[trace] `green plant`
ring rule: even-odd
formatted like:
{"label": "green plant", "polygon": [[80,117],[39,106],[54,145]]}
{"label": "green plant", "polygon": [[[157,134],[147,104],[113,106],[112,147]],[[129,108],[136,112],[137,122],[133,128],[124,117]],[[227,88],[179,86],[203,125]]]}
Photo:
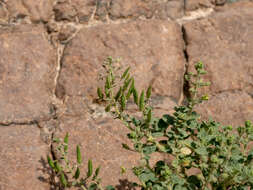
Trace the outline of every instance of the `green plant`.
{"label": "green plant", "polygon": [[[109,57],[102,66],[105,68],[105,75],[101,77],[105,82],[104,88],[97,88],[99,101],[106,103],[105,110],[112,113],[113,117],[122,121],[129,130],[128,137],[132,141],[132,145],[123,144],[123,148],[141,153],[140,165],[136,166],[132,169],[134,174],[139,178],[140,182],[138,185],[143,190],[212,190],[245,190],[253,187],[253,149],[249,145],[253,140],[253,125],[250,121],[246,121],[244,126],[240,126],[235,130],[230,126],[224,126],[219,123],[212,120],[206,121],[201,121],[199,115],[193,110],[194,106],[208,99],[208,95],[198,96],[198,88],[209,85],[209,83],[203,82],[201,78],[206,72],[202,63],[200,62],[195,65],[196,73],[190,73],[185,76],[191,87],[190,89],[191,97],[187,106],[176,106],[173,115],[164,115],[160,118],[154,117],[152,109],[149,103],[151,95],[151,87],[144,91],[138,92],[136,88],[134,79],[129,72],[129,67],[120,75],[116,72],[120,69],[114,65],[115,61]],[[158,160],[154,166],[150,166],[150,158],[154,152],[158,152],[172,156],[173,160],[170,163],[163,160]],[[136,117],[127,112],[126,107],[131,97],[138,108],[142,117]],[[193,169],[197,170],[199,174],[193,175],[191,171]]]}
{"label": "green plant", "polygon": [[[58,159],[53,160],[50,156],[47,157],[48,163],[52,170],[53,174],[53,175],[57,177],[59,181],[58,185],[59,189],[63,189],[73,187],[77,187],[82,189],[83,190],[103,190],[103,189],[100,184],[101,179],[98,177],[100,169],[100,167],[96,168],[95,172],[93,171],[93,167],[92,160],[88,160],[88,170],[85,177],[81,177],[81,170],[80,168],[82,164],[82,156],[79,145],[76,146],[76,162],[72,163],[68,158],[68,148],[69,134],[67,133],[64,138],[63,140],[59,138],[54,139],[54,142],[58,144],[57,149],[57,150],[59,154],[60,155]],[[111,186],[107,186],[106,189],[108,190],[112,190],[115,189]]]}

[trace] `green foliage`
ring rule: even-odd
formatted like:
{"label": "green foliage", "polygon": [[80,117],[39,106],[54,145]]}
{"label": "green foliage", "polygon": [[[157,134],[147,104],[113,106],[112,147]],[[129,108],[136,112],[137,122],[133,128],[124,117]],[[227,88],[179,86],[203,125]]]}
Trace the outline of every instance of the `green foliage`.
{"label": "green foliage", "polygon": [[[86,176],[84,177],[81,176],[82,155],[80,150],[80,146],[78,144],[76,147],[76,162],[72,163],[70,161],[68,158],[68,150],[69,134],[67,133],[64,138],[63,140],[58,138],[53,141],[58,144],[57,149],[58,153],[60,154],[60,158],[58,159],[53,160],[50,156],[47,157],[48,163],[55,177],[56,176],[57,177],[59,181],[58,186],[60,189],[64,189],[74,187],[76,187],[83,190],[103,190],[103,189],[100,184],[101,179],[98,177],[100,169],[100,167],[96,168],[95,173],[93,173],[93,167],[92,160],[88,160],[88,170]],[[109,186],[105,188],[107,189],[114,190],[113,186]]]}
{"label": "green foliage", "polygon": [[[138,152],[141,156],[140,165],[136,166],[132,168],[133,173],[139,178],[140,182],[138,185],[143,190],[229,190],[253,189],[253,150],[249,145],[253,140],[253,125],[250,121],[246,121],[244,126],[239,126],[237,130],[233,130],[232,126],[224,126],[212,120],[206,121],[201,121],[199,115],[193,111],[194,106],[209,99],[207,95],[199,96],[198,89],[209,84],[201,79],[202,75],[207,74],[201,61],[195,65],[196,73],[190,73],[185,76],[191,87],[190,89],[191,97],[187,106],[179,106],[175,107],[175,112],[171,115],[167,114],[160,118],[154,117],[149,101],[151,96],[151,87],[138,93],[135,87],[134,78],[131,76],[129,67],[119,76],[116,71],[120,69],[114,66],[114,60],[109,57],[103,66],[106,74],[103,78],[105,82],[104,89],[98,88],[98,94],[99,100],[106,103],[106,111],[111,112],[114,118],[122,120],[125,125],[129,130],[128,137],[132,143],[131,145],[122,144],[124,149]],[[154,151],[172,156],[173,160],[170,163],[163,160],[158,160],[154,166],[150,166],[150,159]],[[127,103],[132,98],[142,116],[139,118],[133,116],[126,111]],[[197,170],[199,174],[193,175],[190,172],[192,169]]]}

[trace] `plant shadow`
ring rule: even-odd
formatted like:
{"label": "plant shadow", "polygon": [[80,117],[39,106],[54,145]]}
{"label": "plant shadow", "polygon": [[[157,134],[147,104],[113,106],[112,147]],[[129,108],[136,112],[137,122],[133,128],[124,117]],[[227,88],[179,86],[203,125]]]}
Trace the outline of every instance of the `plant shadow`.
{"label": "plant shadow", "polygon": [[[43,176],[39,176],[38,179],[39,180],[44,183],[50,184],[50,190],[63,190],[60,186],[59,182],[56,182],[55,179],[55,174],[52,170],[48,164],[47,160],[45,158],[41,157],[39,161],[41,163],[42,167],[43,168],[38,168],[37,170],[41,171],[43,174]],[[119,179],[119,184],[115,185],[115,189],[118,190],[137,190],[137,188],[133,185],[132,181],[131,183],[128,179]],[[45,177],[46,176],[48,177]]]}
{"label": "plant shadow", "polygon": [[[41,163],[42,167],[43,168],[38,168],[38,170],[40,170],[43,174],[45,176],[39,176],[38,179],[39,180],[44,183],[50,184],[50,190],[62,190],[62,188],[60,188],[60,186],[59,182],[56,182],[55,179],[55,175],[54,173],[48,164],[47,160],[45,158],[41,157],[42,158],[38,161]],[[45,177],[46,176],[48,177]]]}

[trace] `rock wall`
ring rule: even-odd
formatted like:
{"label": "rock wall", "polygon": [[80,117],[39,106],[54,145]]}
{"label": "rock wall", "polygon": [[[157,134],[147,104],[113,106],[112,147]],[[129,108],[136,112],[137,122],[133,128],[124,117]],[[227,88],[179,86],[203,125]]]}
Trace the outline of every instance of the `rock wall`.
{"label": "rock wall", "polygon": [[120,166],[130,167],[137,162],[137,155],[121,149],[121,142],[127,142],[126,130],[121,123],[110,118],[103,110],[102,106],[93,102],[96,97],[97,76],[102,67],[101,63],[108,56],[122,59],[121,65],[125,67],[130,65],[135,76],[139,89],[152,85],[153,89],[152,103],[158,115],[172,111],[174,106],[184,103],[189,94],[189,90],[184,80],[184,74],[192,70],[195,63],[200,60],[204,62],[208,73],[205,78],[213,84],[201,91],[210,95],[209,101],[197,107],[197,111],[206,119],[210,116],[224,124],[241,125],[247,119],[253,119],[253,18],[253,1],[243,0],[236,2],[232,0],[44,0],[0,0],[0,172],[0,190],[45,190],[54,189],[50,186],[49,169],[46,163],[46,155],[51,155],[55,153],[52,138],[59,136],[64,136],[66,132],[70,132],[71,156],[75,156],[74,149],[76,144],[80,144],[86,162],[90,157],[96,166],[101,165],[103,184],[117,185],[118,189],[126,189],[127,181],[136,180],[130,173],[124,176],[120,176]]}

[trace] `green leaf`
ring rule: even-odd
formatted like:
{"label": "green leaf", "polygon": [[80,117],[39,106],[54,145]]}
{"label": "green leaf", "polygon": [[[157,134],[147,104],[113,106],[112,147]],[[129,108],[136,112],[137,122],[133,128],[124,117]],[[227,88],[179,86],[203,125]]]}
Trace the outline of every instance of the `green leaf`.
{"label": "green leaf", "polygon": [[128,73],[130,69],[130,65],[124,72],[122,76],[121,75],[121,79],[125,78]]}
{"label": "green leaf", "polygon": [[150,108],[147,115],[147,123],[151,123],[150,122],[152,118],[152,110]]}
{"label": "green leaf", "polygon": [[67,152],[68,148],[68,139],[69,141],[68,137],[69,139],[69,135],[67,132],[64,138],[64,144],[65,142],[64,148],[64,152]]}
{"label": "green leaf", "polygon": [[97,94],[100,99],[103,99],[104,96],[102,92],[101,88],[97,88]]}
{"label": "green leaf", "polygon": [[100,165],[98,168],[96,168],[94,176],[93,176],[92,180],[95,180],[99,174],[100,169]]}
{"label": "green leaf", "polygon": [[146,98],[149,99],[151,95],[152,88],[153,87],[149,86],[146,92]]}
{"label": "green leaf", "polygon": [[142,111],[144,110],[144,91],[142,90],[139,101],[139,110]]}
{"label": "green leaf", "polygon": [[92,183],[92,185],[91,183],[88,189],[89,190],[97,190],[97,188],[98,188],[96,183]]}
{"label": "green leaf", "polygon": [[51,168],[54,169],[55,169],[55,166],[51,158],[49,157],[51,156],[47,156],[48,163]]}
{"label": "green leaf", "polygon": [[78,179],[80,175],[80,171],[79,167],[77,167],[74,177],[76,179]]}
{"label": "green leaf", "polygon": [[62,169],[59,163],[56,161],[55,166],[57,174],[58,173],[62,171]]}
{"label": "green leaf", "polygon": [[105,111],[108,112],[111,110],[111,104],[110,104],[105,107]]}
{"label": "green leaf", "polygon": [[123,143],[122,142],[122,147],[127,150],[131,150],[129,146],[127,144]]}
{"label": "green leaf", "polygon": [[190,175],[192,176],[189,176],[187,180],[188,182],[189,183],[197,187],[197,188],[201,188],[202,183],[200,179],[196,176],[194,175]]}
{"label": "green leaf", "polygon": [[92,160],[89,160],[88,163],[88,167],[87,178],[88,178],[92,175],[93,171],[93,169]]}
{"label": "green leaf", "polygon": [[62,174],[61,172],[60,176],[60,180],[61,184],[65,187],[67,187],[67,181],[63,172]]}
{"label": "green leaf", "polygon": [[145,183],[149,181],[150,181],[154,182],[158,179],[156,178],[154,173],[149,172],[145,173],[147,172],[140,174],[139,179],[143,182]]}
{"label": "green leaf", "polygon": [[76,147],[76,149],[77,163],[80,164],[82,163],[82,158],[80,148],[78,144]]}
{"label": "green leaf", "polygon": [[54,138],[53,141],[57,143],[61,142],[60,141],[60,139],[58,138]]}
{"label": "green leaf", "polygon": [[116,94],[115,97],[115,99],[117,102],[122,93],[122,87],[120,87],[120,88]]}
{"label": "green leaf", "polygon": [[134,78],[130,78],[130,79],[124,81],[124,84],[122,90],[124,93],[125,91],[128,87],[130,83],[133,79]]}
{"label": "green leaf", "polygon": [[132,88],[130,87],[127,93],[126,98],[128,100],[133,92]]}
{"label": "green leaf", "polygon": [[157,148],[156,145],[145,145],[143,149],[143,153],[146,154],[151,154],[156,151]]}
{"label": "green leaf", "polygon": [[135,87],[134,86],[133,93],[134,101],[137,106],[139,105],[138,100],[138,93]]}
{"label": "green leaf", "polygon": [[105,87],[106,89],[110,89],[111,87],[111,76],[109,74],[106,78],[106,82]]}
{"label": "green leaf", "polygon": [[106,190],[115,190],[115,188],[113,186],[109,185],[110,186],[106,186]]}
{"label": "green leaf", "polygon": [[208,155],[208,153],[205,147],[200,147],[196,149],[195,148],[195,152],[200,155],[205,155],[203,156]]}
{"label": "green leaf", "polygon": [[121,110],[124,111],[126,106],[126,98],[124,94],[121,96]]}

